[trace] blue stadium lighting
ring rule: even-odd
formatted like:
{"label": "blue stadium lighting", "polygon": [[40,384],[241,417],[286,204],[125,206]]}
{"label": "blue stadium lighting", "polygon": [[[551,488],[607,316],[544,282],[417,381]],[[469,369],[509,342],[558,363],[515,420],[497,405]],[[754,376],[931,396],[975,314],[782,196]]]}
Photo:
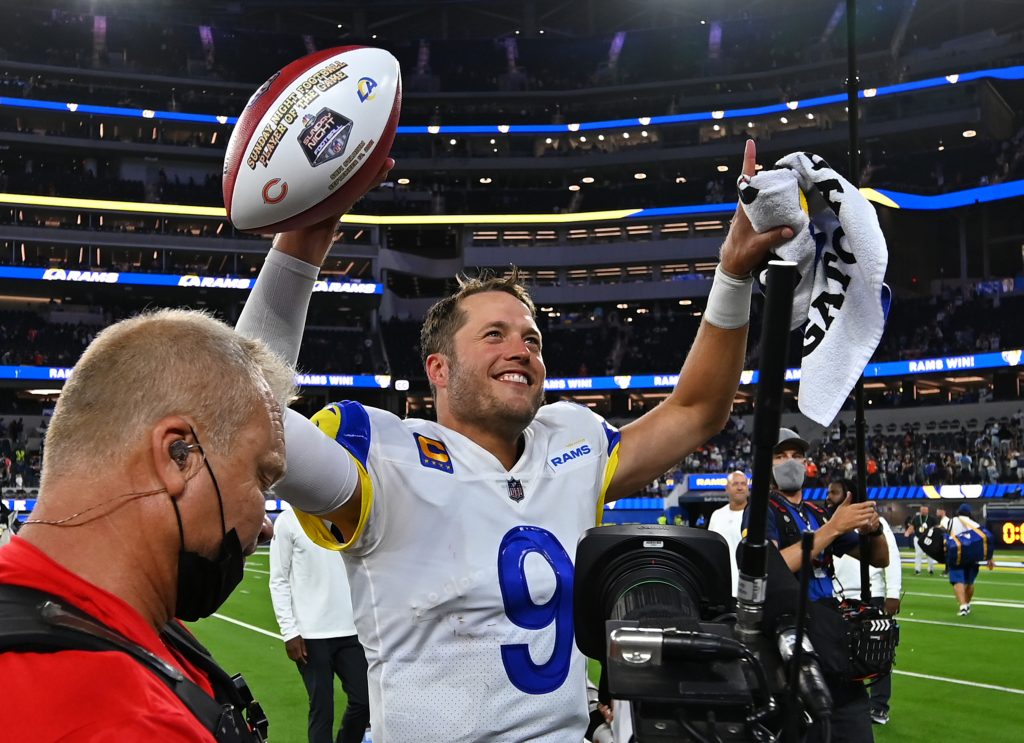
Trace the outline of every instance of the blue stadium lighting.
{"label": "blue stadium lighting", "polygon": [[75,103],[15,98],[0,96],[0,105],[15,108],[37,109],[70,113],[104,115],[144,119],[156,121],[181,121],[216,124],[233,124],[237,122],[237,117],[187,113]]}
{"label": "blue stadium lighting", "polygon": [[[944,374],[970,372],[985,369],[1020,367],[1024,355],[1019,348],[997,352],[887,362],[869,363],[863,372],[866,379],[940,373]],[[564,392],[669,389],[673,388],[678,380],[678,373],[664,374],[630,375],[562,378],[546,378],[545,391]],[[392,380],[390,375],[369,375],[322,373],[297,374],[296,381],[299,386],[314,387],[348,387],[386,389],[390,388]],[[0,380],[65,381],[71,372],[70,368],[25,366],[0,366]],[[740,386],[757,384],[759,373],[755,370],[746,370],[741,373]],[[785,381],[800,381],[800,368],[786,370]],[[8,272],[42,270],[3,267],[1,277],[9,276]],[[138,274],[120,274],[120,276],[141,276]],[[153,281],[151,285],[165,285]]]}
{"label": "blue stadium lighting", "polygon": [[1024,181],[1014,181],[973,188],[932,196],[926,196],[876,189],[878,193],[892,200],[899,208],[915,210],[939,210],[956,208],[986,202],[1019,197],[1024,195]]}
{"label": "blue stadium lighting", "polygon": [[[840,103],[846,100],[846,94],[835,94],[791,102],[720,111],[697,112],[649,117],[592,121],[575,124],[463,125],[427,125],[399,126],[396,132],[401,135],[474,134],[485,135],[506,134],[563,134],[584,131],[596,131],[651,126],[680,124],[722,119],[748,118],[781,113],[799,108],[803,110]],[[235,124],[238,117],[186,113],[4,97],[0,97],[0,106],[148,119],[155,121],[181,121],[211,124]],[[1024,66],[1010,66],[967,72],[862,90],[857,93],[860,98],[876,98],[986,79],[1011,80],[1024,80]]]}
{"label": "blue stadium lighting", "polygon": [[[174,274],[111,272],[107,271],[29,267],[0,266],[0,279],[9,279],[92,284],[112,284],[169,287],[250,290],[255,283],[255,278],[221,277],[212,277],[189,274],[182,275]],[[383,294],[383,285],[372,282],[325,280],[318,280],[314,285],[313,292],[326,293],[378,295]],[[0,373],[0,379],[13,377],[4,377]]]}

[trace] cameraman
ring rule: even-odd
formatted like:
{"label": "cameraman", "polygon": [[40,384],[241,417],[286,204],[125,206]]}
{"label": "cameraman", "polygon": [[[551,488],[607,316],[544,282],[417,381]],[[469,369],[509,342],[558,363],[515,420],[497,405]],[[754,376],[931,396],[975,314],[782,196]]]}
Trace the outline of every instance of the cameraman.
{"label": "cameraman", "polygon": [[[794,574],[798,574],[801,566],[801,533],[806,530],[814,531],[814,542],[808,599],[826,609],[838,609],[832,588],[833,556],[847,554],[860,559],[858,528],[870,533],[870,554],[866,556],[872,566],[887,567],[889,556],[880,521],[872,502],[854,504],[848,495],[830,518],[822,507],[804,500],[802,491],[806,469],[805,460],[810,444],[792,430],[782,427],[773,454],[772,479],[776,489],[770,494],[766,537],[778,547],[787,565]],[[827,658],[847,658],[846,637],[838,628],[840,622],[814,621],[820,631],[811,631],[811,638],[823,660],[823,667],[834,702],[831,720],[831,740],[837,743],[860,743],[873,740],[868,697],[862,683],[843,677],[833,666],[831,674]],[[808,732],[807,743],[822,740],[822,727],[817,723]],[[744,534],[749,516],[749,508],[744,517]]]}

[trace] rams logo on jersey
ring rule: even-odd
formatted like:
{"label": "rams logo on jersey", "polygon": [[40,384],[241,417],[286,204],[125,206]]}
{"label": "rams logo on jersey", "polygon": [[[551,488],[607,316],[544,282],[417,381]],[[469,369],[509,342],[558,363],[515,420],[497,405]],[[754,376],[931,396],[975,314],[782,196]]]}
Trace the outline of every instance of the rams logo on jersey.
{"label": "rams logo on jersey", "polygon": [[453,463],[445,445],[442,441],[424,436],[414,432],[413,436],[417,444],[420,459],[422,466],[452,474],[454,470]]}

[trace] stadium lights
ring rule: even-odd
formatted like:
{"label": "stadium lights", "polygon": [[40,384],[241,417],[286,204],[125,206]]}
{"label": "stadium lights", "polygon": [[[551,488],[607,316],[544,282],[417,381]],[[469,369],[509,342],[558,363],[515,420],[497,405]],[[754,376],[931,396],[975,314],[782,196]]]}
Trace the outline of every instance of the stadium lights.
{"label": "stadium lights", "polygon": [[568,188],[569,190],[574,192],[579,191],[581,187],[577,184],[571,184]]}
{"label": "stadium lights", "polygon": [[638,117],[638,122],[643,126],[648,126],[651,122],[651,117],[648,116]]}
{"label": "stadium lights", "polygon": [[397,179],[397,184],[400,185],[409,185],[411,179],[407,178],[403,178],[405,177]]}
{"label": "stadium lights", "polygon": [[551,137],[547,137],[545,140],[545,144],[549,144],[548,145],[552,144],[552,140],[553,141]]}
{"label": "stadium lights", "polygon": [[410,383],[409,380],[403,379],[397,379],[394,383],[394,388],[396,391],[403,392],[408,391],[410,387]]}
{"label": "stadium lights", "polygon": [[753,121],[748,121],[747,123],[747,127],[750,128],[754,127],[755,125]]}
{"label": "stadium lights", "polygon": [[[493,133],[530,134],[559,133],[568,131],[612,129],[635,125],[639,118],[565,124],[475,125],[428,125],[398,126],[398,135],[429,134],[489,134]],[[982,79],[1009,80],[1024,80],[1024,65],[999,68],[992,68],[862,90],[859,95],[865,98],[881,97]],[[235,124],[238,117],[233,117],[166,111],[156,111],[131,108],[74,103],[76,114],[94,114],[127,117],[153,118],[163,121],[186,121],[202,123]],[[789,110],[785,103],[723,111],[697,112],[643,118],[653,125],[690,123],[714,119],[748,117],[777,113]],[[69,113],[69,103],[0,96],[0,106],[41,109]],[[846,93],[840,93],[799,101],[800,109],[838,104],[846,100]]]}
{"label": "stadium lights", "polygon": [[937,148],[938,151],[940,152],[944,151],[945,148],[941,141]]}
{"label": "stadium lights", "polygon": [[[457,140],[454,138],[453,138],[449,140],[449,144],[452,146],[454,146],[457,144]],[[492,145],[493,144],[493,140],[491,140]]]}
{"label": "stadium lights", "polygon": [[962,136],[965,138],[973,138],[977,135],[977,131],[973,129],[967,129],[962,132]]}
{"label": "stadium lights", "polygon": [[688,181],[687,180],[684,176],[677,176],[675,179],[675,183],[678,184],[684,184]]}
{"label": "stadium lights", "polygon": [[493,180],[489,177],[484,176],[479,179],[479,183],[484,184],[490,184]]}
{"label": "stadium lights", "polygon": [[684,300],[679,300],[678,304],[681,306],[688,306],[692,305],[692,300],[686,299],[682,299]]}
{"label": "stadium lights", "polygon": [[783,124],[788,124],[788,118],[784,116],[783,116],[781,117],[780,118],[780,122]]}
{"label": "stadium lights", "polygon": [[605,135],[603,134],[599,134],[598,136],[598,140],[600,141],[604,141],[605,139]]}
{"label": "stadium lights", "polygon": [[642,130],[641,132],[641,136],[645,138],[649,136],[649,134],[647,130]]}
{"label": "stadium lights", "polygon": [[586,176],[581,179],[581,183],[587,184],[591,184],[595,182],[595,181],[594,177],[590,176]]}
{"label": "stadium lights", "polygon": [[634,179],[639,180],[643,180],[647,178],[647,174],[642,172],[638,172],[633,175]]}
{"label": "stadium lights", "polygon": [[714,124],[712,128],[714,129],[712,130],[716,132],[720,131],[721,128],[719,124]]}
{"label": "stadium lights", "polygon": [[[359,225],[414,225],[555,224],[659,218],[668,216],[725,214],[735,210],[736,202],[712,204],[700,204],[645,208],[631,208],[559,214],[538,213],[416,215],[372,215],[349,213],[342,217],[342,223]],[[163,216],[182,216],[225,219],[226,213],[223,207],[120,201],[5,193],[0,192],[0,204],[25,207],[46,207],[60,209],[152,214]],[[928,196],[863,187],[860,192],[870,201],[891,208],[936,211],[1024,196],[1024,179]],[[758,163],[755,168],[760,171],[763,166]]]}
{"label": "stadium lights", "polygon": [[728,172],[729,168],[727,165],[721,164],[717,166],[717,171],[721,173],[723,173]]}
{"label": "stadium lights", "polygon": [[630,136],[629,132],[623,132],[622,134],[622,138],[624,139],[628,139],[631,137]]}
{"label": "stadium lights", "polygon": [[587,139],[585,135],[581,135],[579,138],[579,142],[584,143],[588,140]]}

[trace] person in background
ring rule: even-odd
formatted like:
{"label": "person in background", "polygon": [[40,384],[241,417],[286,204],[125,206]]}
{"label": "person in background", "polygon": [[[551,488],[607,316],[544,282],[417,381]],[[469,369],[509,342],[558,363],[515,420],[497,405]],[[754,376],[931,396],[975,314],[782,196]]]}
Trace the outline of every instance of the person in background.
{"label": "person in background", "polygon": [[719,534],[725,538],[729,546],[731,575],[732,581],[732,595],[736,595],[738,583],[738,569],[736,553],[739,544],[742,538],[742,527],[743,515],[749,499],[749,487],[747,475],[739,470],[728,474],[725,491],[728,498],[728,503],[712,513],[708,525],[708,530]]}
{"label": "person in background", "polygon": [[937,519],[929,515],[929,505],[921,505],[917,514],[908,519],[905,525],[904,536],[909,537],[913,542],[915,554],[915,575],[920,574],[923,560],[927,560],[927,568],[930,575],[934,574],[935,561],[924,553],[918,542],[918,538],[926,533],[929,528],[936,525]]}
{"label": "person in background", "polygon": [[293,511],[288,508],[276,519],[273,538],[270,545],[270,591],[276,617],[288,657],[296,663],[309,697],[308,743],[331,743],[334,720],[334,676],[340,680],[348,702],[336,739],[336,743],[361,743],[370,719],[366,659],[354,625],[349,584],[341,555],[314,544],[301,528]]}
{"label": "person in background", "polygon": [[[980,570],[980,565],[976,562],[970,562],[959,567],[953,567],[951,561],[951,555],[947,552],[947,569],[949,582],[953,587],[959,606],[958,612],[959,616],[968,616],[971,612],[971,604],[974,593],[974,585]],[[980,528],[979,524],[971,518],[972,512],[969,504],[961,503],[957,509],[957,515],[948,519],[948,533],[950,537],[955,537],[967,531]],[[994,570],[994,561],[990,559],[986,563],[989,570]]]}
{"label": "person in background", "polygon": [[[822,507],[803,498],[803,488],[806,476],[806,454],[811,445],[792,429],[780,428],[777,443],[773,449],[772,479],[774,490],[770,494],[766,528],[766,537],[777,546],[789,569],[798,575],[802,564],[801,535],[803,531],[814,531],[809,589],[809,600],[838,615],[838,603],[834,596],[832,581],[834,557],[845,554],[868,560],[871,565],[885,567],[889,561],[888,550],[873,502],[852,503],[852,498],[845,498],[830,516]],[[830,674],[824,669],[834,703],[831,721],[831,740],[837,743],[870,743],[873,739],[868,698],[862,682]],[[820,722],[808,730],[807,743],[819,743],[827,738],[828,733]],[[846,635],[834,633],[820,639],[835,647],[847,648]],[[867,555],[861,554],[857,529],[870,535]],[[744,531],[747,527],[749,508],[745,511]]]}
{"label": "person in background", "polygon": [[[886,519],[879,519],[890,554],[889,565],[885,568],[869,566],[870,592],[870,603],[892,617],[900,611],[902,586],[902,572],[895,537]],[[861,600],[861,562],[846,554],[835,559],[833,584],[836,595],[843,599]],[[891,674],[887,674],[868,686],[871,718],[874,724],[884,725],[889,722],[890,702],[892,691]],[[838,507],[848,496],[852,498],[852,490],[846,481],[836,480],[829,485],[827,497],[832,507]]]}

